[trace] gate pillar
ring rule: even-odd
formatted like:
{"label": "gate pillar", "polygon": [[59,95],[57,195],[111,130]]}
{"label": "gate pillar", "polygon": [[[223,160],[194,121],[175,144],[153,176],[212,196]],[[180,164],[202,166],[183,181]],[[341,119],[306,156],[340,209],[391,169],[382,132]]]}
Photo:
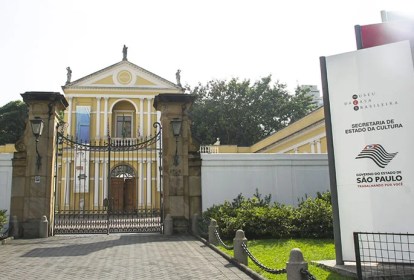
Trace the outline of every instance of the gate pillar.
{"label": "gate pillar", "polygon": [[[57,92],[26,92],[21,95],[24,101],[28,106],[28,118],[23,135],[15,145],[17,152],[14,153],[13,163],[12,184],[11,207],[10,216],[17,216],[18,225],[10,225],[19,228],[12,230],[20,235],[15,237],[34,238],[40,237],[39,233],[40,221],[44,215],[50,221],[48,230],[50,233],[53,222],[53,197],[54,175],[55,139],[56,135],[55,131],[58,113],[66,108],[68,104],[64,96]],[[38,138],[38,143],[32,131],[30,120],[41,118],[44,126],[42,133]]]}
{"label": "gate pillar", "polygon": [[[155,97],[154,104],[155,109],[161,112],[162,138],[162,159],[163,173],[162,184],[164,212],[163,219],[169,214],[173,220],[173,232],[178,233],[187,232],[191,229],[190,224],[192,215],[201,213],[201,163],[200,156],[198,152],[199,146],[193,139],[191,135],[190,125],[191,121],[188,115],[188,111],[195,99],[195,95],[181,94],[160,94]],[[177,131],[173,131],[173,123],[181,123],[181,129]]]}

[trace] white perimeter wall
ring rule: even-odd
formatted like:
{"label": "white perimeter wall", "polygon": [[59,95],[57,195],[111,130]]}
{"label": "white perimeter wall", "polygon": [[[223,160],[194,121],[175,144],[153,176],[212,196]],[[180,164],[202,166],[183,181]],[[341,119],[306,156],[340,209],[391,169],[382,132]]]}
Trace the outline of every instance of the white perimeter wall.
{"label": "white perimeter wall", "polygon": [[297,205],[300,198],[304,198],[306,195],[314,197],[317,192],[324,192],[329,190],[329,175],[327,154],[201,154],[202,162],[201,173],[202,171],[202,210],[204,211],[215,204],[222,204],[225,200],[232,201],[240,193],[247,198],[252,197],[257,187],[263,198],[267,194],[272,194],[272,201],[276,201],[283,204],[292,205]]}
{"label": "white perimeter wall", "polygon": [[[1,153],[0,156],[0,210],[7,210],[6,214],[9,219],[10,212],[11,191],[12,177],[12,163],[13,153]],[[7,222],[3,229],[8,229],[8,222]]]}

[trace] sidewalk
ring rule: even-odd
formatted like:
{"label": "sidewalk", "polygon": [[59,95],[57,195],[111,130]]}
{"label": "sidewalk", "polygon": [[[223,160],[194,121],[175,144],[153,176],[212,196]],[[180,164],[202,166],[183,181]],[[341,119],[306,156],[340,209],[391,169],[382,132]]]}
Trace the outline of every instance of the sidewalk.
{"label": "sidewalk", "polygon": [[228,261],[201,242],[189,235],[166,236],[158,234],[112,234],[110,235],[74,235],[58,236],[42,239],[19,239],[0,246],[0,279],[22,279],[26,280],[35,279],[65,279],[69,280],[80,279],[170,279],[252,279]]}

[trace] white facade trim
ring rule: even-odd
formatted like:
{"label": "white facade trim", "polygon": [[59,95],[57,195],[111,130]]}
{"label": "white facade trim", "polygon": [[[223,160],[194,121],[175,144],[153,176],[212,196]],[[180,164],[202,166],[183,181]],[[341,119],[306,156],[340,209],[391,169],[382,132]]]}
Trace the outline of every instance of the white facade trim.
{"label": "white facade trim", "polygon": [[[125,101],[129,102],[130,103],[134,106],[135,110],[135,111],[139,111],[138,110],[137,106],[135,102],[127,98],[121,98],[123,99],[118,99],[112,104],[110,110],[108,111],[112,112],[115,105],[120,102]],[[126,97],[125,95],[124,97]]]}
{"label": "white facade trim", "polygon": [[96,97],[97,106],[96,119],[96,139],[100,139],[100,119],[101,115],[100,117],[101,112],[100,105],[101,97]]}
{"label": "white facade trim", "polygon": [[104,97],[105,102],[104,105],[104,133],[103,137],[105,137],[109,134],[108,129],[108,99],[109,99],[108,97]]}
{"label": "white facade trim", "polygon": [[314,143],[318,144],[319,141],[319,148],[317,145],[317,153],[321,153],[320,139],[324,137],[326,137],[326,133],[323,133],[311,138],[291,146],[278,152],[279,153],[286,153],[286,152],[291,150],[294,149],[294,150],[299,148],[300,147],[308,144],[311,145],[311,150]]}
{"label": "white facade trim", "polygon": [[[290,142],[294,139],[307,132],[309,132],[314,129],[318,129],[324,127],[325,125],[324,120],[322,120],[310,126],[293,133],[293,134],[288,135],[288,136],[277,141],[256,151],[256,153],[260,152],[261,153],[265,153],[265,152],[275,148],[288,142]],[[291,146],[291,148],[286,150],[294,149],[292,148],[297,146]],[[326,135],[325,133],[324,136]]]}
{"label": "white facade trim", "polygon": [[70,135],[71,135],[71,130],[72,116],[73,111],[72,113],[73,108],[72,110],[73,97],[68,97],[68,119],[67,134]]}

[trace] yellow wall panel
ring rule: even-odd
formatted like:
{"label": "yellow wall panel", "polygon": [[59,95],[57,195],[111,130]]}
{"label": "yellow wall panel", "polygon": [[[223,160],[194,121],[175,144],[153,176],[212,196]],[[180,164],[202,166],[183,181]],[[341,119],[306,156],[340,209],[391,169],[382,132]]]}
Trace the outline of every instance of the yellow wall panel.
{"label": "yellow wall panel", "polygon": [[93,84],[111,85],[113,85],[114,84],[113,77],[114,76],[110,75],[95,82]]}
{"label": "yellow wall panel", "polygon": [[136,81],[136,83],[134,84],[139,85],[156,85],[150,81],[147,80],[139,76],[137,76]]}

